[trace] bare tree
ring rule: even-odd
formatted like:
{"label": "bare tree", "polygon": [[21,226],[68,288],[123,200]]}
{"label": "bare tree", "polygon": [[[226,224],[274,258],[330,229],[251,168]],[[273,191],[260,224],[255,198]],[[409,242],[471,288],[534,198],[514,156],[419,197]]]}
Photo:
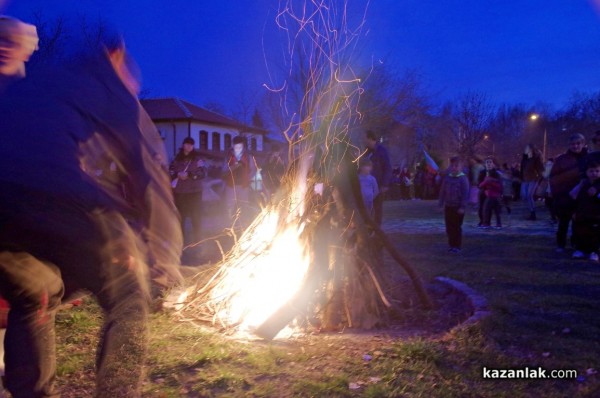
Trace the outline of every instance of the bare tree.
{"label": "bare tree", "polygon": [[480,150],[486,136],[489,132],[494,110],[487,96],[483,93],[469,92],[461,97],[454,106],[452,111],[453,119],[452,131],[458,147],[458,153],[465,158],[472,158]]}

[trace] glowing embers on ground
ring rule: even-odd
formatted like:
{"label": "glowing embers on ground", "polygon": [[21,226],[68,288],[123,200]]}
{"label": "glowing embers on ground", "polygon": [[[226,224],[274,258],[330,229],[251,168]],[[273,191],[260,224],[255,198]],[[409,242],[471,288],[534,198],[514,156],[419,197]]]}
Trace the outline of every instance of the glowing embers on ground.
{"label": "glowing embers on ground", "polygon": [[[184,306],[184,312],[210,316],[213,324],[240,332],[247,335],[260,326],[298,292],[304,282],[309,263],[307,250],[302,237],[304,227],[299,218],[285,213],[275,207],[269,207],[263,211],[245,232],[225,259],[216,273],[207,284],[194,292],[192,287],[179,298],[180,303],[189,303]],[[279,332],[280,336],[286,332]]]}

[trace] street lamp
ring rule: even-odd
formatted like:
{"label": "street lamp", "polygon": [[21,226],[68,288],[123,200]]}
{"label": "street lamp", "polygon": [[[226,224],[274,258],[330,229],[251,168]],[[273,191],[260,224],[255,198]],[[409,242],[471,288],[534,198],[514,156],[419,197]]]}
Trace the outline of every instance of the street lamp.
{"label": "street lamp", "polygon": [[[543,145],[542,154],[544,162],[546,159],[547,138],[547,129],[545,123],[544,126]],[[529,116],[530,120],[536,122],[539,118],[540,120],[540,115],[535,113],[534,113]]]}
{"label": "street lamp", "polygon": [[483,137],[485,142],[491,142],[492,146],[492,156],[495,156],[495,143],[492,139],[491,141],[490,135],[486,134]]}

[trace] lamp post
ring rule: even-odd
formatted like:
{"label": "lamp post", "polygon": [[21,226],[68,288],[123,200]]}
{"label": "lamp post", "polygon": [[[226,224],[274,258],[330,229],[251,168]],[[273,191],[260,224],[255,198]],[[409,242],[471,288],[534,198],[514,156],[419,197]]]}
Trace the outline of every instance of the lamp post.
{"label": "lamp post", "polygon": [[[542,153],[543,159],[545,162],[546,158],[547,140],[547,129],[545,123],[544,126],[543,144]],[[529,119],[534,122],[540,119],[540,115],[535,113],[530,115]]]}
{"label": "lamp post", "polygon": [[485,142],[491,142],[492,148],[492,156],[495,156],[495,143],[490,137],[488,134],[485,134],[483,137]]}

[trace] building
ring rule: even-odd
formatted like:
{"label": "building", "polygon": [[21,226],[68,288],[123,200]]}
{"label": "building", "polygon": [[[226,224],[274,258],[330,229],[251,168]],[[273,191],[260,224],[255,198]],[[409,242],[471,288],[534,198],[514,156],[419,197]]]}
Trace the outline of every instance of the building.
{"label": "building", "polygon": [[172,160],[181,146],[185,137],[192,137],[196,143],[196,149],[203,155],[210,159],[219,160],[224,159],[232,144],[233,137],[240,135],[246,138],[246,147],[257,158],[261,158],[264,149],[266,130],[257,127],[245,125],[225,116],[177,98],[158,98],[156,99],[143,99],[139,101],[155,124],[165,144],[168,160]]}

